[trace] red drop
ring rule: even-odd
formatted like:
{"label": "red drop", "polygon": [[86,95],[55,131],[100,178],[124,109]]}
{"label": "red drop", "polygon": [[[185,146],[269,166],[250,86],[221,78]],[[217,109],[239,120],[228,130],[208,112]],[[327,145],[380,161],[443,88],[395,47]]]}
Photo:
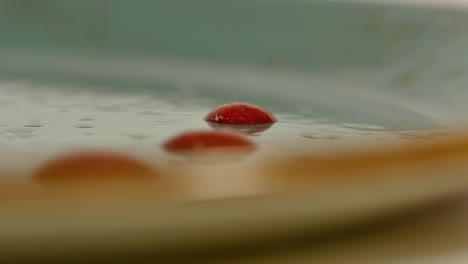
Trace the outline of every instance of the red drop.
{"label": "red drop", "polygon": [[265,109],[256,105],[248,103],[232,103],[219,106],[214,109],[205,117],[205,121],[211,123],[231,125],[250,125],[271,124],[276,122],[276,118],[270,113]]}
{"label": "red drop", "polygon": [[229,149],[233,148],[248,149],[255,147],[254,143],[245,136],[239,133],[222,129],[217,130],[206,130],[185,132],[174,137],[165,142],[163,146],[167,151],[175,152],[192,151],[199,151],[219,149]]}
{"label": "red drop", "polygon": [[151,179],[156,175],[156,171],[151,167],[140,161],[124,154],[111,152],[95,151],[84,151],[65,155],[52,160],[45,164],[36,171],[34,177],[39,182],[48,184],[106,182],[123,181],[121,180],[130,181],[147,179]]}

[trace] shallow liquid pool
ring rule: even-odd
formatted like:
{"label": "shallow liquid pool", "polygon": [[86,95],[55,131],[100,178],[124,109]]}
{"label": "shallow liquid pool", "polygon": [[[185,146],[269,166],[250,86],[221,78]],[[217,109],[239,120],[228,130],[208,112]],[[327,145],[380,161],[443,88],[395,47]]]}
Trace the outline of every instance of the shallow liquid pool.
{"label": "shallow liquid pool", "polygon": [[[24,80],[10,80],[0,81],[0,140],[2,167],[13,175],[21,175],[26,172],[55,155],[75,149],[95,149],[118,150],[133,154],[149,162],[157,164],[168,159],[176,158],[171,154],[165,153],[161,146],[164,141],[180,132],[197,129],[210,129],[203,118],[211,109],[220,104],[229,102],[230,98],[249,99],[244,96],[221,98],[214,93],[203,91],[196,91],[197,87],[190,87],[189,92],[136,89],[132,87],[116,90],[108,87],[71,85],[62,83],[43,83]],[[346,115],[341,115],[332,108],[314,108],[314,104],[296,104],[285,107],[274,101],[262,100],[253,96],[252,101],[270,110],[278,120],[269,130],[249,136],[259,147],[252,157],[271,153],[292,154],[305,151],[320,153],[345,147],[358,147],[364,143],[383,144],[397,140],[409,140],[416,143],[428,138],[449,135],[437,122],[429,123],[430,117],[423,117],[424,126],[407,128],[383,125],[385,118],[371,118],[369,122],[346,122]],[[421,118],[416,114],[402,108],[403,115],[407,111],[405,118],[414,118],[417,125]],[[396,113],[389,116],[390,124],[398,123],[397,118],[401,113]],[[321,94],[316,94],[315,101]],[[354,109],[351,104],[350,113]],[[333,105],[333,100],[327,103]]]}

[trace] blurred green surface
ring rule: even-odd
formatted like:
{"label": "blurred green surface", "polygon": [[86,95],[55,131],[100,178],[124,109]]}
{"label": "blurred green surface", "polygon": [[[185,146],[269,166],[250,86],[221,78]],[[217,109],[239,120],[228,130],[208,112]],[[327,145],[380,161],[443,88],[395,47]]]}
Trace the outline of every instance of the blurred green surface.
{"label": "blurred green surface", "polygon": [[224,1],[206,1],[90,0],[68,1],[54,0],[1,0],[0,5],[0,46],[38,50],[74,50],[120,54],[138,54],[146,56],[164,56],[244,63],[252,63],[274,67],[310,68],[315,71],[332,71],[359,68],[370,69],[387,66],[411,58],[416,58],[445,45],[456,36],[466,35],[468,19],[464,14],[455,10],[436,10],[429,8],[403,7],[396,5],[359,4],[331,1]]}

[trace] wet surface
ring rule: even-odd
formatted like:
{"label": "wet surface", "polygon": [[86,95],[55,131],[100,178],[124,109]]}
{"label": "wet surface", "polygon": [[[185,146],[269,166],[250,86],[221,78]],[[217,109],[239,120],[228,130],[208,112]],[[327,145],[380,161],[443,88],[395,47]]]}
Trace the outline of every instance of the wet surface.
{"label": "wet surface", "polygon": [[[189,95],[182,95],[178,92],[170,93],[159,93],[156,88],[153,92],[115,92],[94,87],[49,84],[12,80],[0,82],[0,92],[5,95],[2,100],[8,107],[0,111],[0,146],[14,156],[18,156],[26,169],[45,160],[53,154],[76,148],[99,148],[132,151],[144,158],[156,161],[167,158],[161,146],[165,140],[181,132],[200,129],[210,129],[210,125],[203,120],[207,112],[218,104],[219,98],[216,93],[197,91]],[[314,102],[320,100],[316,98],[309,104],[297,104],[291,108],[283,108],[281,104],[265,102],[262,106],[271,110],[279,121],[272,126],[242,127],[240,132],[246,132],[258,147],[257,154],[271,153],[272,150],[283,153],[312,152],[327,151],[369,142],[384,144],[398,140],[420,142],[427,139],[450,135],[434,123],[434,129],[416,130],[412,129],[400,130],[372,123],[378,116],[370,118],[368,123],[340,122],[336,111],[323,111],[309,115],[307,109],[314,109]],[[257,103],[262,100],[257,96],[251,99]],[[359,106],[372,108],[372,104]],[[33,159],[29,156],[40,157]]]}

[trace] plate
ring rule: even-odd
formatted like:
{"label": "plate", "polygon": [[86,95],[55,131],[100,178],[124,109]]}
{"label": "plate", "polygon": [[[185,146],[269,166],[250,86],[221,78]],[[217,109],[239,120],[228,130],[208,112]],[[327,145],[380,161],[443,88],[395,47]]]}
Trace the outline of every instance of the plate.
{"label": "plate", "polygon": [[[0,89],[3,93],[0,129],[1,144],[6,151],[2,155],[3,181],[0,202],[0,258],[48,258],[96,256],[177,255],[186,252],[277,240],[306,233],[313,235],[409,211],[468,189],[467,167],[464,161],[468,152],[468,140],[460,125],[466,111],[466,61],[462,55],[468,41],[466,10],[436,6],[308,1],[283,2],[279,1],[196,3],[103,2],[81,1],[73,5],[42,1],[36,17],[30,14],[27,7],[5,1],[0,3],[1,31],[7,37],[0,41]],[[202,118],[213,106],[232,101],[247,101],[264,106],[275,114],[279,122],[266,131],[251,138],[260,146],[254,154],[219,161],[221,156],[198,159],[170,155],[161,150],[161,143],[173,134],[192,129],[209,129]],[[130,153],[160,168],[163,180],[145,185],[120,185],[83,188],[50,188],[30,182],[30,174],[37,166],[64,151],[85,147],[114,149]],[[17,17],[30,26],[27,31]]]}

